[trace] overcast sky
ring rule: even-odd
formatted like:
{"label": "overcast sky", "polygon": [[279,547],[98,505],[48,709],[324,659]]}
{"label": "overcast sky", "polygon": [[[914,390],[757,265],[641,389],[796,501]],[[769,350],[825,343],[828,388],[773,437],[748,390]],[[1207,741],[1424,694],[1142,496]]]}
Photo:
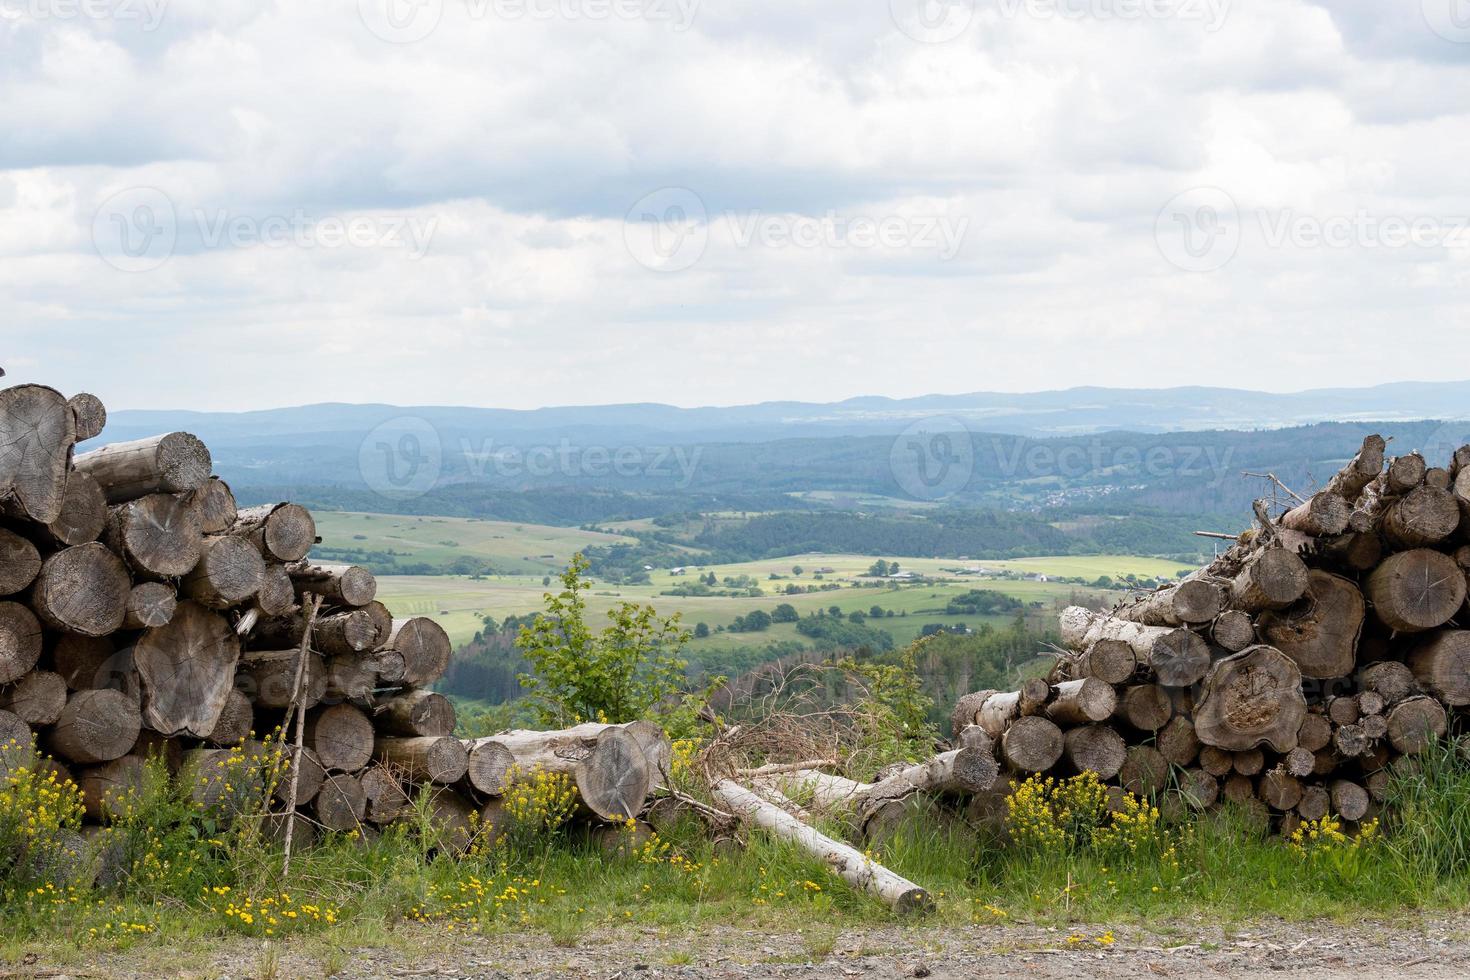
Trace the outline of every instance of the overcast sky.
{"label": "overcast sky", "polygon": [[0,361],[11,377],[99,393],[113,407],[245,409],[327,400],[503,406],[658,401],[686,405],[1056,387],[1215,384],[1273,390],[1470,377],[1470,0],[283,0],[0,0]]}

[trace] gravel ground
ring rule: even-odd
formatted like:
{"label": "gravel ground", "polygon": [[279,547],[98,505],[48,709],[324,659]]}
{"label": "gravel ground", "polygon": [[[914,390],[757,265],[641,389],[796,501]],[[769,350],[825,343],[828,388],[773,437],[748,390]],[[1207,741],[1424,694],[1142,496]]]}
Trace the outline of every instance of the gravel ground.
{"label": "gravel ground", "polygon": [[[938,980],[1003,977],[1050,978],[1255,977],[1272,970],[1296,978],[1462,978],[1470,975],[1470,918],[1436,918],[1407,923],[1261,923],[1228,930],[1200,924],[1115,928],[1109,946],[1094,942],[1108,930],[1094,926],[1074,932],[1023,926],[976,926],[964,929],[914,928],[859,929],[775,936],[725,927],[688,935],[650,929],[588,934],[571,947],[555,946],[545,935],[517,934],[462,939],[429,932],[400,934],[393,949],[349,950],[331,955],[330,966],[340,977],[491,978],[587,978],[593,980],[713,980],[717,978],[802,978],[811,980],[928,977]],[[0,977],[175,977],[218,978],[321,977],[329,965],[321,949],[278,944],[270,952],[259,942],[229,939],[186,954],[148,947],[49,965],[45,955],[28,954]]]}

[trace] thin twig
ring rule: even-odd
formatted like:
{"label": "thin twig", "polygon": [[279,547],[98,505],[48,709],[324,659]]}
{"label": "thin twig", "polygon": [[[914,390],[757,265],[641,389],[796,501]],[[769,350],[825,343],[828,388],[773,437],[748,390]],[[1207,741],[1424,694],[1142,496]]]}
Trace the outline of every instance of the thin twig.
{"label": "thin twig", "polygon": [[1247,477],[1266,479],[1270,480],[1283,491],[1301,504],[1306,504],[1306,500],[1288,487],[1273,473],[1260,473],[1245,471],[1242,474]]}
{"label": "thin twig", "polygon": [[[302,697],[302,690],[307,658],[309,654],[313,627],[323,601],[321,596],[305,595],[303,600],[305,631],[298,651],[292,695],[286,715],[287,725],[295,712],[294,752],[292,758],[289,788],[286,804],[286,825],[284,845],[283,880],[289,876],[292,852],[293,834],[300,773],[303,754],[305,708]],[[305,600],[311,600],[308,609]]]}
{"label": "thin twig", "polygon": [[1209,538],[1236,541],[1240,535],[1218,532],[1197,530],[1192,533],[1197,536]]}
{"label": "thin twig", "polygon": [[812,770],[837,766],[837,761],[832,758],[823,758],[787,763],[776,763],[748,769],[735,769],[735,775],[742,777],[756,777],[779,774],[802,770]]}

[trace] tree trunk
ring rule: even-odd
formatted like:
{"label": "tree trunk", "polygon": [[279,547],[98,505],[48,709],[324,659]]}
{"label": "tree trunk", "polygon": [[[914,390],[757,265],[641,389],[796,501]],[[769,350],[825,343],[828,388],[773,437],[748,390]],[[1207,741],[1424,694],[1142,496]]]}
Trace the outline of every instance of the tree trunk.
{"label": "tree trunk", "polygon": [[415,782],[432,782],[444,785],[452,784],[466,775],[468,767],[468,755],[464,744],[450,737],[402,737],[378,736],[374,742],[374,756],[377,761],[408,780]]}
{"label": "tree trunk", "polygon": [[742,821],[767,830],[780,839],[793,843],[820,859],[854,887],[876,895],[899,911],[926,910],[933,904],[925,890],[882,867],[850,846],[828,838],[775,806],[762,800],[748,789],[726,779],[718,781],[713,788],[714,797]]}
{"label": "tree trunk", "polygon": [[1000,738],[1000,754],[1012,771],[1036,773],[1050,770],[1061,757],[1064,747],[1064,742],[1061,730],[1055,723],[1038,716],[1025,716],[1015,720]]}
{"label": "tree trunk", "polygon": [[229,533],[247,538],[253,542],[264,557],[273,561],[289,563],[302,560],[316,543],[316,530],[314,520],[305,508],[292,503],[277,503],[248,508],[239,511],[236,520]]}
{"label": "tree trunk", "polygon": [[369,570],[358,566],[340,565],[311,565],[301,561],[288,567],[289,574],[298,597],[308,592],[323,597],[328,604],[361,607],[373,601],[376,595],[377,585],[375,577]]}
{"label": "tree trunk", "polygon": [[31,590],[30,604],[41,620],[54,629],[94,637],[104,636],[117,631],[123,625],[131,583],[122,561],[102,544],[94,542],[61,550],[46,558]]}
{"label": "tree trunk", "polygon": [[[557,732],[513,731],[489,737],[510,750],[516,761],[519,779],[527,778],[538,769],[548,772],[562,773],[572,777],[584,805],[595,814],[606,819],[626,819],[640,812],[655,781],[655,773],[636,737],[619,726],[588,723]],[[473,746],[484,740],[474,740]]]}
{"label": "tree trunk", "polygon": [[1453,559],[1439,552],[1427,549],[1414,549],[1393,554],[1382,562],[1367,578],[1364,591],[1378,619],[1391,629],[1400,632],[1422,632],[1443,625],[1457,613],[1466,597],[1466,576]]}
{"label": "tree trunk", "polygon": [[67,685],[59,674],[49,671],[32,671],[22,677],[13,685],[0,691],[0,708],[11,712],[31,727],[39,727],[53,724],[59,719],[68,699]]}
{"label": "tree trunk", "polygon": [[0,528],[0,596],[16,594],[27,588],[34,580],[39,572],[42,564],[38,550],[32,542],[4,528]]}
{"label": "tree trunk", "polygon": [[1195,719],[1196,733],[1201,742],[1237,752],[1267,744],[1277,752],[1286,752],[1297,745],[1297,734],[1306,713],[1306,705],[1301,686],[1301,674],[1295,663],[1273,647],[1261,645],[1250,648],[1214,663],[1204,683],[1205,695],[1196,707]]}
{"label": "tree trunk", "polygon": [[1127,747],[1123,739],[1111,726],[1093,723],[1065,731],[1063,756],[1068,766],[1076,772],[1092,771],[1102,780],[1110,780],[1117,775],[1125,760]]}
{"label": "tree trunk", "polygon": [[1044,707],[1044,715],[1059,724],[1073,726],[1105,721],[1111,718],[1117,704],[1117,694],[1112,685],[1092,677],[1060,683],[1056,686],[1051,701]]}
{"label": "tree trunk", "polygon": [[1429,635],[1410,652],[1406,660],[1419,686],[1448,706],[1459,707],[1470,704],[1470,630],[1444,630]]}
{"label": "tree trunk", "polygon": [[1077,675],[1081,677],[1092,677],[1109,684],[1121,684],[1131,679],[1137,670],[1137,658],[1131,646],[1120,640],[1103,639],[1091,644],[1079,659],[1076,668]]}
{"label": "tree trunk", "polygon": [[189,601],[179,603],[174,616],[166,626],[144,631],[135,646],[133,658],[143,686],[144,714],[149,728],[164,734],[203,737],[213,731],[233,684],[240,655],[240,641],[223,617]]}
{"label": "tree trunk", "polygon": [[1357,646],[1365,616],[1365,603],[1361,593],[1351,581],[1324,571],[1314,570],[1309,573],[1307,594],[1302,601],[1285,610],[1263,612],[1256,624],[1264,643],[1275,647],[1296,662],[1304,678],[1318,679],[1348,677],[1356,665]]}
{"label": "tree trunk", "polygon": [[177,494],[198,489],[210,476],[212,463],[208,448],[192,434],[175,432],[122,443],[110,444],[77,456],[75,462],[76,469],[86,473],[98,483],[109,503],[118,504],[156,493]]}
{"label": "tree trunk", "polygon": [[178,601],[173,586],[159,582],[143,582],[133,586],[127,598],[123,628],[129,630],[139,630],[162,627],[170,622],[176,611]]}
{"label": "tree trunk", "polygon": [[1113,610],[1112,615],[1117,618],[1150,626],[1176,627],[1209,622],[1222,610],[1223,591],[1216,585],[1201,578],[1167,585],[1152,592],[1130,597]]}
{"label": "tree trunk", "polygon": [[408,619],[395,619],[392,623],[392,632],[384,646],[402,655],[405,665],[403,684],[414,687],[428,687],[441,677],[447,668],[452,651],[452,644],[442,627],[431,619],[417,617]]}
{"label": "tree trunk", "polygon": [[1442,704],[1430,697],[1412,697],[1394,706],[1387,716],[1389,740],[1394,750],[1405,755],[1418,753],[1432,742],[1444,736],[1447,729],[1447,714]]}
{"label": "tree trunk", "polygon": [[152,494],[112,507],[104,539],[111,549],[125,559],[137,575],[157,579],[177,577],[188,574],[199,561],[203,544],[203,535],[198,514],[183,497],[167,494]]}
{"label": "tree trunk", "polygon": [[1151,669],[1161,684],[1176,687],[1186,687],[1200,681],[1208,667],[1210,658],[1207,645],[1198,635],[1187,629],[1141,625],[1078,607],[1069,607],[1060,615],[1061,639],[1070,649],[1084,651],[1101,639],[1114,639],[1129,643],[1140,664]]}
{"label": "tree trunk", "polygon": [[1283,609],[1301,598],[1308,586],[1307,566],[1298,555],[1283,548],[1266,547],[1258,551],[1247,560],[1232,581],[1230,603],[1233,608],[1252,614],[1259,613],[1269,609]]}
{"label": "tree trunk", "polygon": [[265,573],[265,561],[249,541],[231,536],[211,536],[203,539],[200,560],[180,584],[183,595],[213,609],[222,610],[244,603],[258,592]]}
{"label": "tree trunk", "polygon": [[43,629],[36,616],[26,606],[13,602],[0,602],[0,684],[10,683],[20,679],[33,669],[39,661],[43,648]]}
{"label": "tree trunk", "polygon": [[1173,704],[1166,691],[1158,685],[1147,684],[1127,687],[1123,690],[1115,711],[1115,717],[1138,731],[1149,732],[1158,730],[1165,726],[1173,715]]}
{"label": "tree trunk", "polygon": [[204,739],[211,745],[220,748],[228,748],[243,744],[251,735],[254,725],[253,708],[250,700],[241,692],[232,689],[227,695],[219,716],[214,727]]}
{"label": "tree trunk", "polygon": [[1238,652],[1257,642],[1254,622],[1249,614],[1239,610],[1227,610],[1219,615],[1212,625],[1211,634],[1216,643],[1228,652]]}
{"label": "tree trunk", "polygon": [[469,791],[485,796],[501,796],[511,784],[516,761],[509,749],[492,739],[464,742],[468,755],[468,768],[462,786]]}
{"label": "tree trunk", "polygon": [[371,721],[364,712],[349,704],[336,704],[307,714],[304,743],[314,750],[323,766],[329,770],[354,773],[364,768],[371,761],[374,744],[374,733]]}
{"label": "tree trunk", "polygon": [[340,773],[326,776],[312,803],[312,808],[318,821],[329,831],[346,832],[356,830],[364,818],[367,804],[366,795],[356,777],[350,774]]}
{"label": "tree trunk", "polygon": [[50,751],[72,762],[85,765],[108,762],[127,754],[137,740],[142,724],[137,705],[121,692],[110,690],[77,691],[68,700],[58,720],[47,736],[47,745]]}
{"label": "tree trunk", "polygon": [[37,523],[49,524],[57,519],[62,510],[69,467],[76,437],[75,418],[65,399],[54,389],[37,385],[20,385],[0,390],[0,499],[10,500],[18,510]]}
{"label": "tree trunk", "polygon": [[452,734],[455,726],[455,710],[451,701],[440,694],[425,690],[412,690],[383,702],[374,710],[374,726],[381,733],[400,736],[446,736]]}
{"label": "tree trunk", "polygon": [[1387,507],[1380,523],[1380,530],[1390,545],[1397,549],[1406,549],[1437,544],[1450,536],[1458,527],[1460,520],[1459,506],[1450,492],[1420,485]]}
{"label": "tree trunk", "polygon": [[1279,521],[1279,526],[1315,537],[1339,534],[1347,528],[1351,510],[1349,503],[1335,493],[1323,491],[1312,495],[1306,502],[1283,514]]}

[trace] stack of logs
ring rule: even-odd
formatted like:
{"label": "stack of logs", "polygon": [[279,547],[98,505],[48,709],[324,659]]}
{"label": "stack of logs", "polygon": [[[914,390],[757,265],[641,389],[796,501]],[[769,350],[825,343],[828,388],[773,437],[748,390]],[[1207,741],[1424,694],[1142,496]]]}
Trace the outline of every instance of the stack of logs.
{"label": "stack of logs", "polygon": [[290,778],[276,778],[266,830],[302,841],[318,828],[364,833],[406,816],[418,788],[424,788],[446,839],[463,846],[477,810],[489,829],[500,825],[500,798],[517,777],[540,770],[564,773],[575,782],[583,808],[600,817],[622,819],[637,814],[669,766],[669,740],[652,724],[582,726],[562,732],[515,732],[468,742],[453,737],[456,716],[450,701],[428,689],[448,666],[452,646],[442,627],[427,618],[396,619],[376,597],[375,577],[362,567],[320,567],[305,560],[317,539],[312,514],[291,502],[239,508],[201,440],[181,431],[74,453],[75,444],[99,436],[107,417],[101,401],[86,393],[67,399],[51,388],[25,384],[0,391],[0,774],[32,760],[33,746],[81,788],[89,821],[107,823],[118,794],[142,785],[146,758],[160,755],[203,806],[244,808],[270,795],[265,765],[241,767],[240,761],[267,758],[263,736],[271,732]]}
{"label": "stack of logs", "polygon": [[1034,773],[1074,774],[1087,769],[1133,793],[1155,796],[1174,809],[1207,809],[1231,800],[1285,832],[1332,813],[1350,823],[1373,818],[1386,797],[1391,771],[1447,731],[1455,709],[1470,704],[1470,608],[1466,605],[1470,543],[1470,447],[1459,449],[1444,467],[1431,467],[1417,451],[1386,461],[1384,439],[1372,435],[1353,459],[1315,493],[1276,518],[1259,502],[1256,523],[1207,567],[1152,592],[1131,597],[1107,612],[1071,606],[1060,615],[1060,633],[1068,651],[1050,677],[1009,692],[982,691],[960,698],[951,718],[957,744],[993,753],[1001,771],[991,790],[976,795],[971,813],[998,816],[1013,779]]}

